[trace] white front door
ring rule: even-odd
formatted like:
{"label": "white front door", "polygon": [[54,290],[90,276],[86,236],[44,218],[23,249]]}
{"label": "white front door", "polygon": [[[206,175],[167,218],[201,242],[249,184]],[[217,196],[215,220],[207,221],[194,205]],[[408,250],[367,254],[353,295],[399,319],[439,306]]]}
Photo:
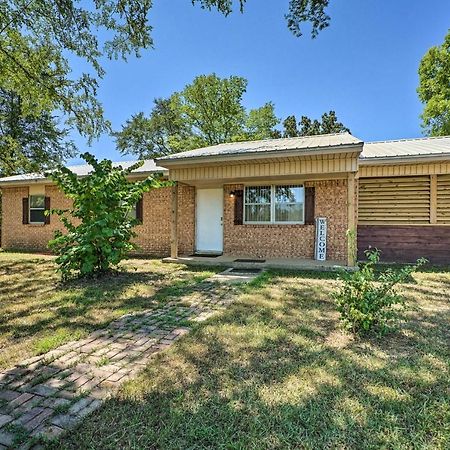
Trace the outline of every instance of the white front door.
{"label": "white front door", "polygon": [[223,188],[215,189],[196,189],[196,251],[200,253],[222,253],[223,249]]}

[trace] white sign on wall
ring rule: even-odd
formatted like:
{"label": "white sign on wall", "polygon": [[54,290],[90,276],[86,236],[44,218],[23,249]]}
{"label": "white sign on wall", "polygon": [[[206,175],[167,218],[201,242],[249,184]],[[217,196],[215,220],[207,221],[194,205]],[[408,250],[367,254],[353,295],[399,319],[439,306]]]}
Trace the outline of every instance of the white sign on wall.
{"label": "white sign on wall", "polygon": [[315,259],[321,261],[326,261],[327,241],[327,219],[322,217],[316,218],[315,248]]}

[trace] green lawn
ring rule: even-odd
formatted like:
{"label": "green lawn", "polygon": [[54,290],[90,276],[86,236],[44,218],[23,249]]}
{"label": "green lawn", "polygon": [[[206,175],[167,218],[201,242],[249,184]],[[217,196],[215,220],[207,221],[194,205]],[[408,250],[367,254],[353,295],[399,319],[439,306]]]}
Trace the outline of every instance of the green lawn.
{"label": "green lawn", "polygon": [[364,448],[450,448],[449,349],[449,318],[450,272],[420,272],[403,289],[412,308],[400,330],[382,339],[354,339],[339,330],[337,315],[329,294],[337,284],[333,276],[305,274],[270,273],[246,289],[235,304],[220,316],[204,324],[153,361],[139,378],[125,385],[118,396],[109,401],[77,430],[50,448],[92,449],[147,448],[170,449],[213,449]]}
{"label": "green lawn", "polygon": [[[156,357],[139,377],[123,386],[120,393],[82,423],[80,427],[58,442],[49,445],[49,449],[203,449],[376,448],[450,448],[450,357],[450,271],[422,271],[402,287],[411,308],[399,330],[383,338],[354,339],[340,331],[336,312],[329,293],[336,287],[335,275],[270,272],[242,289],[235,303],[216,317],[196,326],[193,332]],[[0,253],[0,302],[1,358],[8,364],[18,359],[16,353],[34,353],[28,350],[58,334],[58,330],[84,333],[127,311],[155,306],[196,286],[209,273],[151,261],[131,260],[125,264],[126,273],[103,282],[78,283],[65,287],[58,285],[50,258]]]}
{"label": "green lawn", "polygon": [[156,307],[174,296],[179,296],[182,291],[195,287],[198,282],[211,275],[211,269],[193,269],[185,270],[182,266],[162,264],[160,261],[135,259],[126,261],[121,267],[127,272],[99,281],[73,282],[63,286],[59,281],[60,277],[56,274],[52,256],[47,256],[0,252],[0,370],[12,366],[25,358],[46,352],[68,341],[81,338],[96,329],[103,327],[112,320],[127,313]]}

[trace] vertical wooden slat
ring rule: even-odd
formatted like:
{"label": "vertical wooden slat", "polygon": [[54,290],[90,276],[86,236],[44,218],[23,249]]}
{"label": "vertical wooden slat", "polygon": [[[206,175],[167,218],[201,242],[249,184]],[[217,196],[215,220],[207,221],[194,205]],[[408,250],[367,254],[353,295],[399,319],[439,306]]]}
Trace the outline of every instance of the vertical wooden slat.
{"label": "vertical wooden slat", "polygon": [[24,224],[28,224],[29,222],[29,197],[26,197],[22,199],[22,223]]}
{"label": "vertical wooden slat", "polygon": [[315,187],[305,187],[305,224],[309,225],[313,225],[315,222]]}
{"label": "vertical wooden slat", "polygon": [[434,224],[437,223],[437,190],[438,192],[437,183],[437,175],[430,175],[430,223]]}
{"label": "vertical wooden slat", "polygon": [[178,183],[176,183],[172,186],[171,193],[171,258],[178,258]]}

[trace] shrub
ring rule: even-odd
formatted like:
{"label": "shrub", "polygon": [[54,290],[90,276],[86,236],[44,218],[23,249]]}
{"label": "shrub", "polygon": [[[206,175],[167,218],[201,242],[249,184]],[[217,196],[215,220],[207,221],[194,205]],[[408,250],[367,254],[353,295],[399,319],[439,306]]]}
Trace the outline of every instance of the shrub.
{"label": "shrub", "polygon": [[352,273],[344,272],[338,277],[342,284],[339,290],[333,294],[343,327],[347,330],[356,333],[365,333],[375,330],[381,333],[385,332],[398,321],[398,313],[405,305],[405,299],[395,290],[398,284],[404,282],[421,266],[426,263],[426,259],[420,259],[413,265],[408,265],[396,270],[388,267],[385,271],[377,273],[375,269],[380,257],[380,252],[376,250],[367,250],[366,254],[368,261],[360,266],[360,270]]}
{"label": "shrub", "polygon": [[[87,176],[79,177],[62,165],[48,175],[73,202],[73,207],[67,210],[53,209],[51,213],[58,214],[67,230],[64,234],[60,231],[55,231],[55,237],[48,245],[57,256],[56,261],[63,278],[99,276],[109,271],[123,259],[137,246],[130,240],[137,235],[132,228],[137,224],[137,220],[131,217],[130,212],[146,191],[161,186],[161,182],[153,178],[131,182],[126,177],[143,163],[137,163],[124,170],[121,166],[115,167],[110,160],[97,161],[89,152],[80,156],[94,169]],[[79,224],[73,223],[74,218]]]}

